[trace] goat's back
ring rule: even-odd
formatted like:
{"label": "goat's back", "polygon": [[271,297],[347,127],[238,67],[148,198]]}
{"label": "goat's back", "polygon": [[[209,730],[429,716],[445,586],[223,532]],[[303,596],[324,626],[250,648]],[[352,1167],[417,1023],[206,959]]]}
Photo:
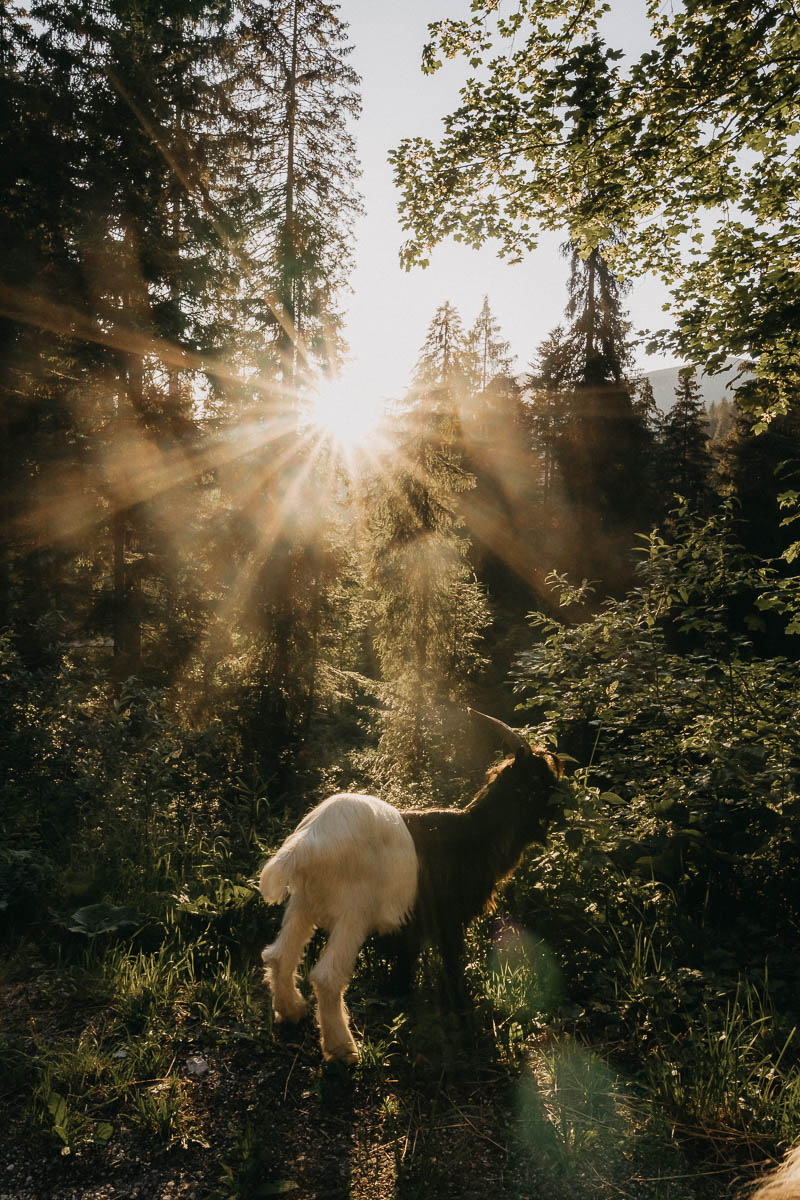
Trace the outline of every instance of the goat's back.
{"label": "goat's back", "polygon": [[373,796],[342,792],[327,799],[307,815],[262,870],[259,886],[266,903],[279,903],[288,894],[298,897],[316,925],[328,930],[345,917],[362,921],[368,931],[389,932],[400,927],[415,903],[417,888],[417,856],[412,837],[397,809]]}

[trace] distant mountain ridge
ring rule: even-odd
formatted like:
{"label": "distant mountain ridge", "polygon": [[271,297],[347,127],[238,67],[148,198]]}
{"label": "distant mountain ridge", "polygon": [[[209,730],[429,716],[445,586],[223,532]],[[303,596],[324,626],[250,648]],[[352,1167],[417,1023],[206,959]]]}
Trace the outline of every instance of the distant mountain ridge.
{"label": "distant mountain ridge", "polygon": [[[713,375],[700,374],[698,380],[703,400],[707,409],[712,402],[718,402],[724,399],[732,402],[734,394],[731,384],[737,377],[737,364],[731,361],[720,373]],[[646,377],[651,382],[656,404],[662,412],[668,412],[675,400],[675,389],[678,384],[679,372],[685,368],[679,364],[646,373]]]}

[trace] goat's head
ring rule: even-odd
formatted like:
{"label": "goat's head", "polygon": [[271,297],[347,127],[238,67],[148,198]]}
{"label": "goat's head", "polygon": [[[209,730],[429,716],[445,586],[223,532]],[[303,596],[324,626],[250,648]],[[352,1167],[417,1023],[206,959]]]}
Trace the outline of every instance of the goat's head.
{"label": "goat's head", "polygon": [[532,746],[520,735],[503,722],[472,709],[468,709],[469,715],[475,720],[483,723],[494,730],[510,754],[503,762],[490,770],[484,788],[476,800],[491,792],[494,804],[502,796],[504,814],[531,840],[544,842],[552,810],[553,792],[563,774],[563,764],[556,754],[541,746]]}

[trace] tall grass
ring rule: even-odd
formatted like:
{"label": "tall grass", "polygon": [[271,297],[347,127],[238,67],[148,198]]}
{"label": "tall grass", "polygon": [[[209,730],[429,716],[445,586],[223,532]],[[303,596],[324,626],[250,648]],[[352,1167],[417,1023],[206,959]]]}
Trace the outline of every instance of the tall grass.
{"label": "tall grass", "polygon": [[757,1135],[781,1142],[795,1138],[800,1122],[800,1041],[796,1027],[782,1028],[770,1001],[766,986],[742,978],[722,1010],[707,1010],[688,1021],[683,1029],[663,1036],[662,1044],[652,1051],[646,1062],[647,1080],[655,1096],[670,1112],[689,1125],[737,1136]]}

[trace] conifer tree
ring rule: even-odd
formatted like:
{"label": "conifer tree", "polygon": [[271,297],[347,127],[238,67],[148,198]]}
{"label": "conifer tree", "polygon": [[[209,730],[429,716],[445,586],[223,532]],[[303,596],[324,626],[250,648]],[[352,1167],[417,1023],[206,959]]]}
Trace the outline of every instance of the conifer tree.
{"label": "conifer tree", "polygon": [[663,477],[661,482],[664,495],[668,498],[677,493],[688,502],[691,508],[701,513],[708,512],[713,494],[711,480],[713,461],[708,448],[708,432],[707,419],[698,382],[693,368],[684,368],[679,373],[679,382],[675,389],[675,402],[662,421],[659,440]]}
{"label": "conifer tree", "polygon": [[[797,448],[800,435],[800,403],[794,402],[785,414],[773,419],[765,430],[755,435],[754,428],[758,419],[750,406],[754,400],[767,406],[771,398],[769,392],[759,397],[754,394],[763,388],[761,381],[754,380],[744,386],[747,408],[738,410],[733,427],[719,449],[719,475],[723,492],[736,497],[740,522],[739,532],[742,542],[749,551],[765,558],[778,558],[797,537],[795,520],[784,525],[781,521],[794,515],[791,494],[797,486]],[[789,507],[781,508],[780,498],[783,493],[789,493]],[[790,570],[797,571],[796,558]]]}
{"label": "conifer tree", "polygon": [[535,431],[542,460],[543,495],[552,518],[558,505],[563,516],[569,513],[569,532],[563,548],[579,562],[584,573],[625,573],[623,558],[635,529],[646,526],[653,512],[649,511],[649,464],[652,435],[640,402],[634,402],[636,387],[629,374],[631,354],[627,339],[629,324],[620,305],[626,288],[614,275],[600,247],[583,259],[569,243],[563,249],[570,259],[569,300],[565,311],[572,323],[555,331],[542,346],[528,383]]}
{"label": "conifer tree", "polygon": [[429,421],[413,413],[400,420],[396,432],[398,440],[398,465],[389,478],[376,479],[370,498],[372,529],[368,577],[374,592],[375,644],[382,677],[390,687],[392,707],[383,746],[401,768],[429,761],[431,736],[441,729],[442,705],[462,694],[463,684],[481,663],[479,641],[488,620],[486,601],[466,558],[468,543],[459,531],[457,496],[472,483],[461,467],[450,431],[432,414]]}
{"label": "conifer tree", "polygon": [[[250,239],[258,266],[251,304],[254,320],[265,323],[269,333],[257,350],[258,382],[270,379],[272,386],[253,392],[252,419],[268,423],[269,436],[257,459],[262,488],[253,496],[251,464],[241,463],[232,485],[250,496],[245,520],[233,509],[231,521],[241,532],[240,569],[251,581],[249,630],[254,641],[249,737],[268,752],[262,730],[268,727],[275,746],[288,744],[309,719],[316,698],[316,636],[330,578],[330,555],[319,553],[324,532],[314,520],[313,475],[308,475],[307,446],[296,426],[298,399],[316,369],[334,367],[343,349],[339,303],[352,259],[352,223],[361,206],[355,190],[358,168],[350,123],[359,113],[358,77],[348,63],[347,25],[338,16],[338,5],[319,0],[243,0],[236,57],[258,100],[261,123],[256,133],[264,168],[250,220]],[[308,517],[300,523],[282,500],[290,494]],[[263,529],[273,528],[275,534],[265,545]]]}
{"label": "conifer tree", "polygon": [[480,640],[489,617],[483,590],[475,580],[467,558],[469,543],[463,533],[458,504],[459,495],[474,486],[474,478],[464,469],[460,423],[454,400],[455,388],[462,385],[465,341],[458,313],[447,302],[437,310],[419,357],[406,410],[395,418],[393,464],[373,480],[369,502],[372,521],[367,573],[375,595],[375,643],[382,676],[390,684],[393,706],[382,745],[401,769],[428,761],[432,736],[441,726],[443,703],[459,695],[467,678],[481,665]]}
{"label": "conifer tree", "polygon": [[[0,16],[1,94],[12,157],[2,156],[0,271],[4,319],[0,329],[0,455],[7,456],[2,565],[3,621],[28,622],[28,661],[38,664],[35,627],[61,609],[71,632],[111,632],[117,681],[146,670],[150,681],[202,674],[206,705],[220,655],[227,653],[250,689],[236,709],[262,732],[264,712],[278,714],[269,751],[281,751],[314,708],[334,561],[304,443],[288,419],[275,421],[269,376],[282,383],[278,292],[288,278],[310,358],[336,353],[336,297],[347,267],[354,163],[347,122],[357,106],[354,76],[344,61],[343,28],[332,5],[187,0],[159,6],[86,0],[34,0],[29,13],[6,6]],[[297,19],[292,141],[287,128],[286,14]],[[202,640],[201,666],[190,660]]]}
{"label": "conifer tree", "polygon": [[627,339],[629,324],[620,307],[625,286],[618,281],[599,247],[582,259],[575,247],[565,246],[570,259],[569,298],[565,314],[573,320],[567,336],[573,352],[569,372],[571,388],[566,397],[567,417],[556,445],[556,454],[568,502],[583,515],[581,520],[613,531],[641,516],[642,460],[639,452],[643,429],[633,410],[632,389],[625,376],[632,360]]}
{"label": "conifer tree", "polygon": [[57,214],[57,237],[75,265],[72,288],[61,295],[73,327],[75,310],[81,313],[79,358],[74,365],[70,400],[83,437],[106,466],[94,479],[95,497],[86,497],[84,523],[91,522],[93,505],[106,513],[110,545],[99,553],[109,575],[104,602],[112,620],[116,674],[121,678],[140,669],[143,615],[147,611],[162,624],[173,604],[179,554],[176,532],[186,530],[195,507],[188,490],[172,487],[168,512],[141,472],[152,473],[162,454],[188,453],[197,434],[191,389],[202,375],[188,360],[221,349],[220,297],[231,293],[231,257],[224,232],[215,216],[215,179],[232,180],[231,141],[223,132],[228,85],[218,54],[224,38],[225,7],[210,0],[196,0],[180,8],[142,10],[139,5],[88,5],[71,0],[56,4],[40,0],[31,12],[46,34],[30,44],[29,69],[40,79],[73,188],[81,202]]}
{"label": "conifer tree", "polygon": [[570,339],[573,344],[572,382],[585,388],[601,387],[620,383],[630,365],[631,357],[627,339],[630,327],[621,306],[629,285],[618,279],[610,267],[604,247],[596,247],[584,258],[574,243],[565,243],[561,251],[570,261],[566,316],[572,320]]}
{"label": "conifer tree", "polygon": [[[235,368],[241,380],[253,379],[256,364],[263,379],[276,324],[270,291],[277,248],[287,227],[287,205],[275,206],[269,187],[287,176],[285,128],[269,120],[285,99],[285,80],[266,71],[243,12],[235,27],[229,5],[218,0],[189,0],[177,7],[39,0],[31,8],[38,33],[26,32],[24,19],[2,21],[4,63],[27,93],[17,101],[18,119],[7,122],[18,142],[8,207],[13,209],[2,283],[37,280],[38,308],[57,303],[71,334],[40,328],[32,345],[31,324],[12,323],[5,361],[39,362],[37,388],[20,379],[1,381],[35,408],[34,427],[42,431],[46,406],[73,426],[72,435],[52,438],[62,461],[48,462],[45,440],[25,438],[26,406],[3,408],[36,464],[21,468],[40,492],[24,506],[31,511],[47,508],[47,480],[80,468],[83,487],[69,490],[78,528],[106,523],[108,542],[83,542],[80,559],[106,575],[86,577],[83,588],[97,590],[96,623],[111,622],[119,678],[140,667],[143,624],[169,635],[170,644],[191,643],[202,607],[200,575],[189,570],[188,549],[199,538],[198,519],[206,508],[201,492],[216,485],[208,471],[191,472],[191,461],[207,462],[203,439],[246,400],[247,383],[227,383]],[[318,282],[305,287],[306,298],[323,287],[333,296],[346,262],[336,172],[325,161],[314,170],[301,141],[303,104],[316,120],[315,137],[332,155],[349,102],[338,107],[331,92],[327,110],[317,102],[331,75],[322,59],[297,77],[296,196],[316,190],[325,254],[315,260]],[[323,48],[333,11],[318,5],[320,21],[311,34]],[[21,556],[7,547],[4,595],[9,596],[10,558]],[[255,6],[266,19],[279,16],[280,5]],[[78,449],[87,449],[90,472],[75,462]],[[179,465],[180,487],[160,464]],[[249,389],[264,407],[263,385]],[[332,224],[325,232],[322,209]]]}
{"label": "conifer tree", "polygon": [[340,298],[352,261],[352,225],[361,205],[355,187],[359,172],[351,123],[360,113],[359,78],[348,62],[347,24],[340,19],[337,5],[324,0],[245,0],[241,7],[244,52],[250,54],[249,69],[259,91],[270,99],[262,114],[268,123],[263,132],[273,155],[271,177],[263,195],[265,281],[271,297],[275,348],[283,384],[291,390],[301,378],[318,365],[335,364],[342,352]]}
{"label": "conifer tree", "polygon": [[[0,525],[0,622],[17,626],[20,649],[29,665],[40,665],[48,640],[40,626],[50,613],[66,613],[67,561],[61,527],[79,498],[80,440],[74,404],[74,382],[98,352],[81,344],[81,265],[68,230],[80,220],[84,198],[76,168],[81,160],[80,127],[81,94],[77,86],[70,87],[70,62],[51,63],[49,71],[37,51],[44,41],[21,6],[4,6],[0,21],[0,116],[4,133],[4,151],[0,158],[0,289],[3,298],[0,322],[0,463],[2,467]],[[69,495],[60,495],[69,480]]]}
{"label": "conifer tree", "polygon": [[652,382],[648,377],[643,375],[636,382],[633,400],[633,410],[648,431],[654,432],[660,428],[662,419],[656,403]]}
{"label": "conifer tree", "polygon": [[528,398],[533,449],[539,463],[540,496],[545,519],[549,524],[559,495],[563,499],[558,472],[557,448],[570,416],[565,398],[571,387],[571,376],[574,369],[574,347],[563,326],[559,324],[538,347],[537,356],[524,380],[524,386]]}
{"label": "conifer tree", "polygon": [[474,391],[478,393],[484,392],[493,378],[498,375],[510,376],[514,358],[510,350],[510,343],[502,338],[500,327],[489,306],[488,297],[484,297],[482,308],[467,335],[468,357],[470,382]]}
{"label": "conifer tree", "polygon": [[440,389],[451,392],[455,389],[463,390],[468,376],[469,366],[469,349],[461,318],[457,310],[448,300],[438,307],[430,324],[416,364],[413,380],[415,387],[429,391]]}
{"label": "conifer tree", "polygon": [[726,440],[733,429],[737,415],[734,402],[726,397],[722,397],[719,401],[712,401],[708,406],[707,412],[708,420],[708,434],[711,445],[715,451]]}

